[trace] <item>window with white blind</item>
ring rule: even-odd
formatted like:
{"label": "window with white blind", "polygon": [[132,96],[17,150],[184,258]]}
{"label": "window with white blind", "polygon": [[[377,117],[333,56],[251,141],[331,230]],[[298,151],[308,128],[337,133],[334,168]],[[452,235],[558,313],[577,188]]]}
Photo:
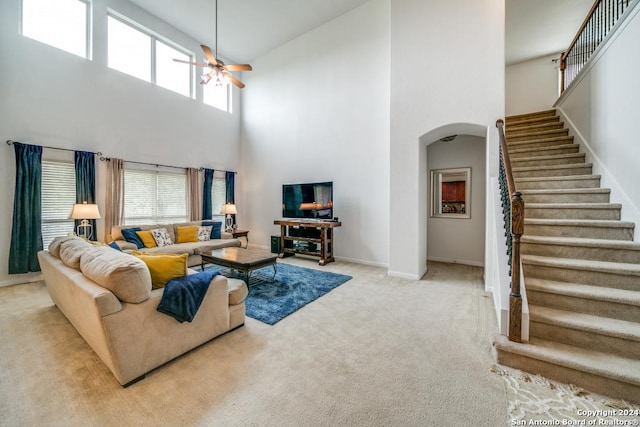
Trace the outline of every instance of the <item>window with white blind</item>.
{"label": "window with white blind", "polygon": [[[219,215],[222,207],[226,202],[226,186],[225,181],[224,172],[220,172],[216,171],[214,174],[214,177],[212,185],[212,192],[211,196],[212,204],[212,212],[213,216]],[[219,174],[221,176],[216,176]]]}
{"label": "window with white blind", "polygon": [[124,200],[124,225],[171,223],[188,221],[187,214],[187,192],[186,187],[187,181],[186,172],[176,173],[161,171],[155,171],[132,169],[125,169],[124,176],[125,195]]}
{"label": "window with white blind", "polygon": [[47,248],[51,241],[58,236],[63,236],[74,232],[74,221],[69,216],[72,208],[76,201],[75,176],[75,168],[73,163],[69,162],[59,162],[42,160],[42,186],[41,197],[42,219],[42,229],[43,247]]}

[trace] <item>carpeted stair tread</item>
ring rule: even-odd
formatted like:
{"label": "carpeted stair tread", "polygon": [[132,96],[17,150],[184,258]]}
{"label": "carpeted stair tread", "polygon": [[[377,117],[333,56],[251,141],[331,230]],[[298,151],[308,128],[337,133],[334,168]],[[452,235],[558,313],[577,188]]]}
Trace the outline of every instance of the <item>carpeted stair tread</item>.
{"label": "carpeted stair tread", "polygon": [[542,135],[559,133],[568,134],[568,130],[564,128],[564,122],[552,122],[550,123],[534,124],[530,125],[520,126],[513,128],[509,125],[506,129],[505,136],[507,139],[520,137],[524,135],[534,134],[540,134]]}
{"label": "carpeted stair tread", "polygon": [[640,325],[639,323],[586,314],[533,305],[529,305],[530,320],[549,324],[558,325],[567,328],[589,332],[601,335],[605,335],[635,342],[640,342]]}
{"label": "carpeted stair tread", "polygon": [[592,163],[586,163],[582,164],[572,164],[562,165],[540,166],[514,167],[512,170],[514,172],[535,171],[556,170],[576,168],[579,169],[579,168],[592,167]]}
{"label": "carpeted stair tread", "polygon": [[573,189],[528,189],[520,190],[523,196],[528,194],[532,195],[541,195],[546,194],[550,195],[563,194],[610,194],[610,189],[606,188],[577,188]]}
{"label": "carpeted stair tread", "polygon": [[548,116],[542,116],[534,117],[518,118],[516,119],[507,117],[506,122],[506,127],[515,128],[528,125],[542,123],[548,123],[559,122],[560,120],[559,116],[555,115]]}
{"label": "carpeted stair tread", "polygon": [[622,289],[604,287],[564,282],[535,278],[527,278],[526,285],[527,290],[543,292],[558,295],[564,295],[573,297],[621,304],[640,307],[640,292]]}
{"label": "carpeted stair tread", "polygon": [[602,175],[591,174],[593,175],[584,175],[562,176],[536,177],[531,177],[515,178],[516,188],[518,183],[523,182],[529,182],[552,181],[584,180],[595,179],[600,179]]}
{"label": "carpeted stair tread", "polygon": [[546,176],[523,177],[515,178],[515,182],[517,190],[536,189],[561,189],[584,188],[600,188],[601,175],[588,175],[564,176]]}
{"label": "carpeted stair tread", "polygon": [[511,142],[507,141],[507,145],[509,149],[518,149],[523,147],[521,146],[528,145],[534,143],[541,143],[556,142],[568,144],[573,144],[574,136],[568,136],[546,137],[536,138],[534,134],[532,137],[533,138],[520,141],[513,141]]}
{"label": "carpeted stair tread", "polygon": [[550,116],[552,117],[556,115],[556,109],[547,109],[549,110],[544,110],[514,115],[506,116],[505,120],[508,122],[532,118]]}
{"label": "carpeted stair tread", "polygon": [[553,208],[562,209],[566,208],[575,209],[621,209],[621,204],[615,203],[528,203],[526,206],[529,208],[542,208],[555,209]]}
{"label": "carpeted stair tread", "polygon": [[[528,158],[537,158],[536,153],[546,152],[551,153],[558,151],[573,151],[577,153],[579,149],[579,145],[574,143],[570,144],[564,144],[533,148],[521,148],[517,149],[509,150],[509,154],[512,159],[517,158],[517,159]],[[523,154],[526,153],[530,153],[533,155],[526,157],[516,157],[516,155]]]}
{"label": "carpeted stair tread", "polygon": [[584,159],[586,155],[583,153],[570,153],[566,154],[559,154],[539,156],[529,157],[523,157],[511,159],[511,163],[520,162],[546,161],[549,160],[567,160],[569,161],[579,159]]}
{"label": "carpeted stair tread", "polygon": [[533,139],[563,137],[569,136],[568,130],[562,127],[560,123],[553,123],[549,124],[533,125],[525,127],[521,127],[506,133],[505,138],[508,144],[524,140]]}
{"label": "carpeted stair tread", "polygon": [[564,367],[581,371],[630,384],[640,387],[640,361],[612,355],[605,353],[536,338],[531,339],[528,343],[520,343],[509,341],[507,337],[502,335],[498,335],[493,339],[497,349],[540,360]]}
{"label": "carpeted stair tread", "polygon": [[610,220],[592,220],[570,219],[549,219],[529,218],[525,218],[525,225],[529,224],[532,225],[548,225],[571,226],[600,227],[598,228],[629,228],[633,229],[635,225],[633,222]]}
{"label": "carpeted stair tread", "polygon": [[566,237],[544,236],[524,235],[520,238],[522,242],[532,242],[569,246],[578,246],[596,248],[607,248],[624,250],[637,251],[640,255],[640,243],[631,241],[610,240],[604,239],[594,239],[586,238]]}
{"label": "carpeted stair tread", "polygon": [[572,270],[582,270],[590,272],[600,272],[639,277],[639,290],[640,288],[640,265],[632,263],[625,263],[567,258],[562,258],[548,257],[533,255],[523,255],[521,259],[523,264],[561,268],[566,268]]}

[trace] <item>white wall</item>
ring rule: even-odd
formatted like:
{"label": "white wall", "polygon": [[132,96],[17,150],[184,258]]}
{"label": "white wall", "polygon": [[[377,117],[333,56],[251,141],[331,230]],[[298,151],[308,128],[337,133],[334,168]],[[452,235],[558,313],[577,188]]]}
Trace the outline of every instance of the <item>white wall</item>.
{"label": "white wall", "polygon": [[[638,129],[640,89],[638,74],[640,67],[640,50],[637,45],[640,38],[640,7],[637,1],[627,18],[613,35],[601,47],[560,99],[557,104],[570,130],[587,154],[587,161],[594,164],[593,173],[602,174],[602,187],[611,189],[611,201],[623,204],[622,219],[636,222],[636,227],[640,226],[640,170],[639,166],[640,150],[640,141]],[[636,231],[636,241],[640,234]]]}
{"label": "white wall", "polygon": [[559,95],[559,65],[551,60],[559,59],[560,53],[506,66],[506,115],[515,115],[551,109]]}
{"label": "white wall", "polygon": [[497,175],[497,134],[494,121],[504,116],[504,0],[453,0],[444,2],[433,0],[399,0],[391,2],[391,80],[390,249],[389,274],[416,279],[426,272],[427,242],[426,144],[419,142],[423,134],[451,123],[465,123],[483,126],[490,130],[490,143],[488,147],[488,175]]}
{"label": "white wall", "polygon": [[[427,146],[427,169],[429,173],[427,177],[427,198],[429,199],[431,185],[430,178],[430,170],[471,167],[471,200],[467,205],[470,209],[470,218],[457,218],[427,217],[427,260],[449,262],[480,266],[484,266],[485,250],[485,225],[486,191],[485,178],[486,174],[485,159],[485,139],[476,136],[466,135],[458,135],[455,140],[450,142],[436,141]],[[430,211],[430,200],[428,207]]]}
{"label": "white wall", "polygon": [[281,218],[282,183],[334,181],[334,215],[339,217],[343,225],[335,231],[335,257],[377,265],[388,265],[389,224],[389,0],[373,0],[255,60],[253,72],[246,75],[247,90],[243,100],[242,174],[245,178],[239,209],[245,214],[240,225],[251,230],[251,244],[268,247],[271,235],[279,234],[279,227],[273,225],[273,220]]}
{"label": "white wall", "polygon": [[[12,218],[15,165],[13,149],[3,143],[8,139],[39,145],[102,152],[105,156],[170,165],[239,170],[239,114],[229,114],[201,104],[201,90],[198,86],[198,100],[190,99],[113,70],[106,68],[106,11],[107,5],[195,52],[200,52],[199,43],[123,0],[94,0],[94,60],[86,60],[20,35],[20,0],[5,0],[0,3],[0,140],[3,144],[0,148],[0,200],[5,201],[0,208],[0,273],[0,284],[17,283],[27,279],[33,275],[8,275],[8,260]],[[98,181],[98,193],[104,197],[103,182]],[[234,104],[239,111],[239,94],[236,89]],[[238,180],[241,187],[242,178],[239,174]],[[105,163],[98,162],[101,170]]]}

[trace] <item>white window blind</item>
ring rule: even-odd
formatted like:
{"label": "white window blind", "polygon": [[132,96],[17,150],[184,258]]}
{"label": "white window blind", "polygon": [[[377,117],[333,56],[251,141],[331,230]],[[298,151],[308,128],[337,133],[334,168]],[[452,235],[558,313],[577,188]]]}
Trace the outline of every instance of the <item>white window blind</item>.
{"label": "white window blind", "polygon": [[42,160],[42,184],[41,197],[42,219],[42,229],[43,247],[47,248],[51,241],[58,236],[63,236],[68,234],[74,232],[74,221],[68,217],[76,200],[75,177],[75,168],[73,163],[48,161]]}
{"label": "white window blind", "polygon": [[[212,212],[213,216],[219,215],[222,207],[226,202],[226,187],[225,180],[224,176],[215,176],[219,173],[216,171],[214,174],[214,179],[212,185]],[[224,174],[224,172],[220,172],[220,174]]]}
{"label": "white window blind", "polygon": [[129,169],[125,169],[124,176],[125,186],[124,209],[124,224],[128,225],[184,222],[188,220],[187,213],[186,172],[178,173]]}

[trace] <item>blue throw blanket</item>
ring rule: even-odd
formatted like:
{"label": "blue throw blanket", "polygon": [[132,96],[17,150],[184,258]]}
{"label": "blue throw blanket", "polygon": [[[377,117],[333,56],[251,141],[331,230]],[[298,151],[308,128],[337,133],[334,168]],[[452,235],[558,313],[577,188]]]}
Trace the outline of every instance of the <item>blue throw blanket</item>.
{"label": "blue throw blanket", "polygon": [[198,273],[177,278],[170,280],[166,285],[157,310],[158,311],[173,317],[180,322],[191,322],[195,316],[204,298],[213,277],[219,274],[219,272],[204,271]]}

